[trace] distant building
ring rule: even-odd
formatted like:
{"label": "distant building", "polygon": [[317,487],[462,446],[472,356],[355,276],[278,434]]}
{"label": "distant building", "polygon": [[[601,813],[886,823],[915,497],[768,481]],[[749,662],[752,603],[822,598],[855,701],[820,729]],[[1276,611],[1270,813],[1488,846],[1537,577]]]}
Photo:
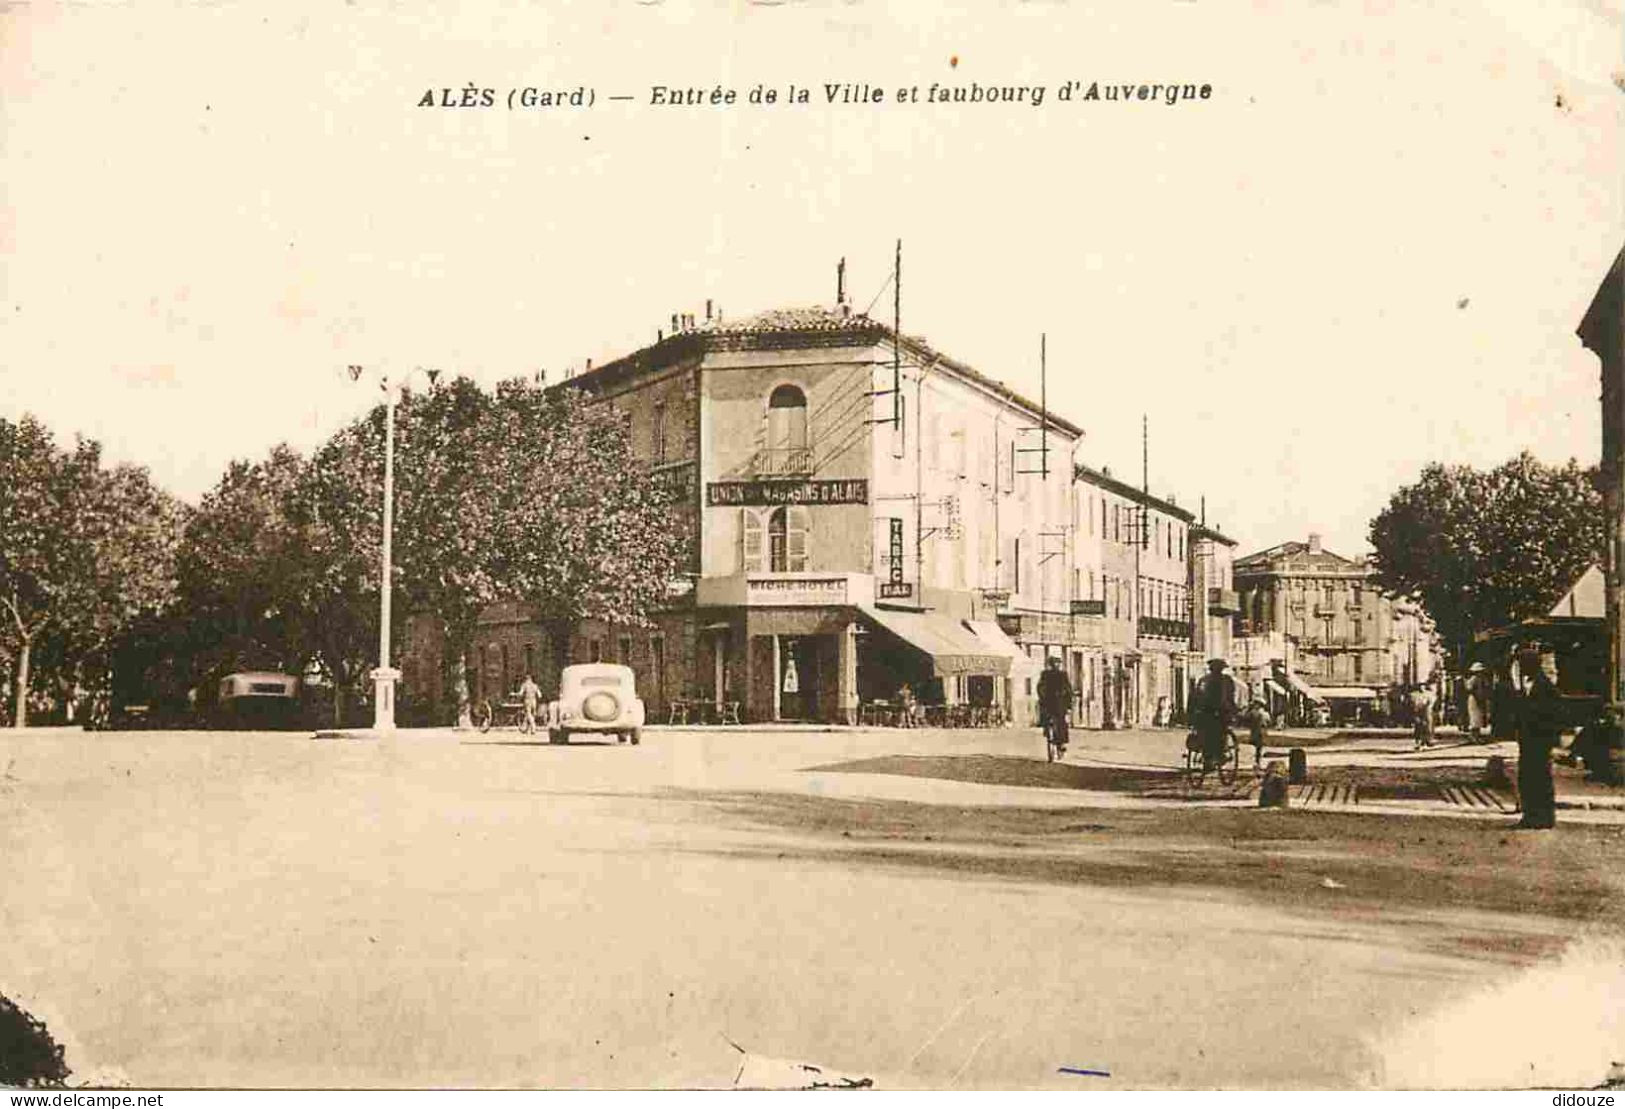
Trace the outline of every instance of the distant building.
{"label": "distant building", "polygon": [[1076,591],[1088,616],[1080,721],[1087,727],[1110,727],[1165,724],[1184,717],[1190,683],[1195,677],[1192,666],[1193,614],[1203,606],[1193,603],[1191,570],[1193,514],[1113,476],[1109,470],[1077,465],[1074,469],[1075,532],[1080,553]]}
{"label": "distant building", "polygon": [[1191,530],[1190,572],[1192,594],[1197,598],[1201,616],[1193,623],[1192,652],[1200,661],[1215,658],[1229,659],[1233,639],[1234,619],[1240,612],[1240,599],[1235,587],[1234,569],[1236,541],[1203,524],[1196,524]]}
{"label": "distant building", "polygon": [[1239,633],[1247,638],[1281,633],[1295,644],[1292,677],[1312,688],[1312,698],[1329,704],[1335,716],[1352,718],[1387,714],[1408,685],[1433,681],[1438,662],[1437,640],[1432,620],[1414,603],[1385,596],[1375,585],[1374,572],[1363,559],[1348,559],[1322,548],[1319,535],[1311,534],[1306,542],[1287,542],[1236,561],[1234,573],[1240,611]]}

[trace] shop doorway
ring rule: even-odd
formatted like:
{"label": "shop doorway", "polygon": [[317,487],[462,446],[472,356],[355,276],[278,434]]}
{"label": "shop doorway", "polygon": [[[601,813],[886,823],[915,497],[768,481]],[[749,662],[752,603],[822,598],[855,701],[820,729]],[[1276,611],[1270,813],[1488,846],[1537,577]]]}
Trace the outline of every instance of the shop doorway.
{"label": "shop doorway", "polygon": [[780,636],[778,640],[776,686],[777,690],[778,718],[782,720],[817,720],[820,703],[818,656],[815,637]]}

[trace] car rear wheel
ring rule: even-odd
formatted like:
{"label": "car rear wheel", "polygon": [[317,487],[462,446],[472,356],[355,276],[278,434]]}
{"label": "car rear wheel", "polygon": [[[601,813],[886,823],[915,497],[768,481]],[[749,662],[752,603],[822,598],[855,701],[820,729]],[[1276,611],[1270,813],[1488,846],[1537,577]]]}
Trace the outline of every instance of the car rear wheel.
{"label": "car rear wheel", "polygon": [[641,729],[634,729],[629,733],[631,745],[639,745],[641,741]]}
{"label": "car rear wheel", "polygon": [[550,744],[566,744],[568,741],[568,733],[562,729],[549,729],[549,740]]}

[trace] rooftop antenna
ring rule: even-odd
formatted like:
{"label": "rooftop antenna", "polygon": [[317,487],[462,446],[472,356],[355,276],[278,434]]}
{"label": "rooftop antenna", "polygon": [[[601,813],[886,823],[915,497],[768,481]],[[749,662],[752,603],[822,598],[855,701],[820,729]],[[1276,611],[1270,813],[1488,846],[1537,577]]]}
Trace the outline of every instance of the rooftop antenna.
{"label": "rooftop antenna", "polygon": [[[1026,474],[1037,474],[1044,478],[1048,477],[1047,416],[1047,334],[1041,332],[1040,341],[1040,446],[1036,448],[1018,448],[1018,453],[1040,453],[1040,467],[1036,470],[1021,470]],[[1032,428],[1024,428],[1024,432]]]}
{"label": "rooftop antenna", "polygon": [[[900,313],[901,239],[896,244],[892,282],[894,289],[894,324],[893,335],[892,384],[889,390],[870,390],[870,397],[892,396],[892,413],[889,418],[869,419],[870,424],[889,424],[896,429],[902,429],[902,397],[900,383],[901,336],[900,323]],[[838,270],[838,282],[844,290],[844,258]],[[902,446],[899,440],[896,450],[901,452]]]}

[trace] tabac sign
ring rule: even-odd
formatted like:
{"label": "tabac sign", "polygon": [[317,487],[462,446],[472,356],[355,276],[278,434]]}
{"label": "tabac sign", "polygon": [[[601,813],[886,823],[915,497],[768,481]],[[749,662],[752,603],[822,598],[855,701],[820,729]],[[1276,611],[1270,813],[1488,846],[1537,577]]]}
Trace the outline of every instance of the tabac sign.
{"label": "tabac sign", "polygon": [[759,480],[710,482],[705,489],[707,506],[770,506],[791,504],[822,505],[868,504],[867,479],[810,479],[806,480]]}

